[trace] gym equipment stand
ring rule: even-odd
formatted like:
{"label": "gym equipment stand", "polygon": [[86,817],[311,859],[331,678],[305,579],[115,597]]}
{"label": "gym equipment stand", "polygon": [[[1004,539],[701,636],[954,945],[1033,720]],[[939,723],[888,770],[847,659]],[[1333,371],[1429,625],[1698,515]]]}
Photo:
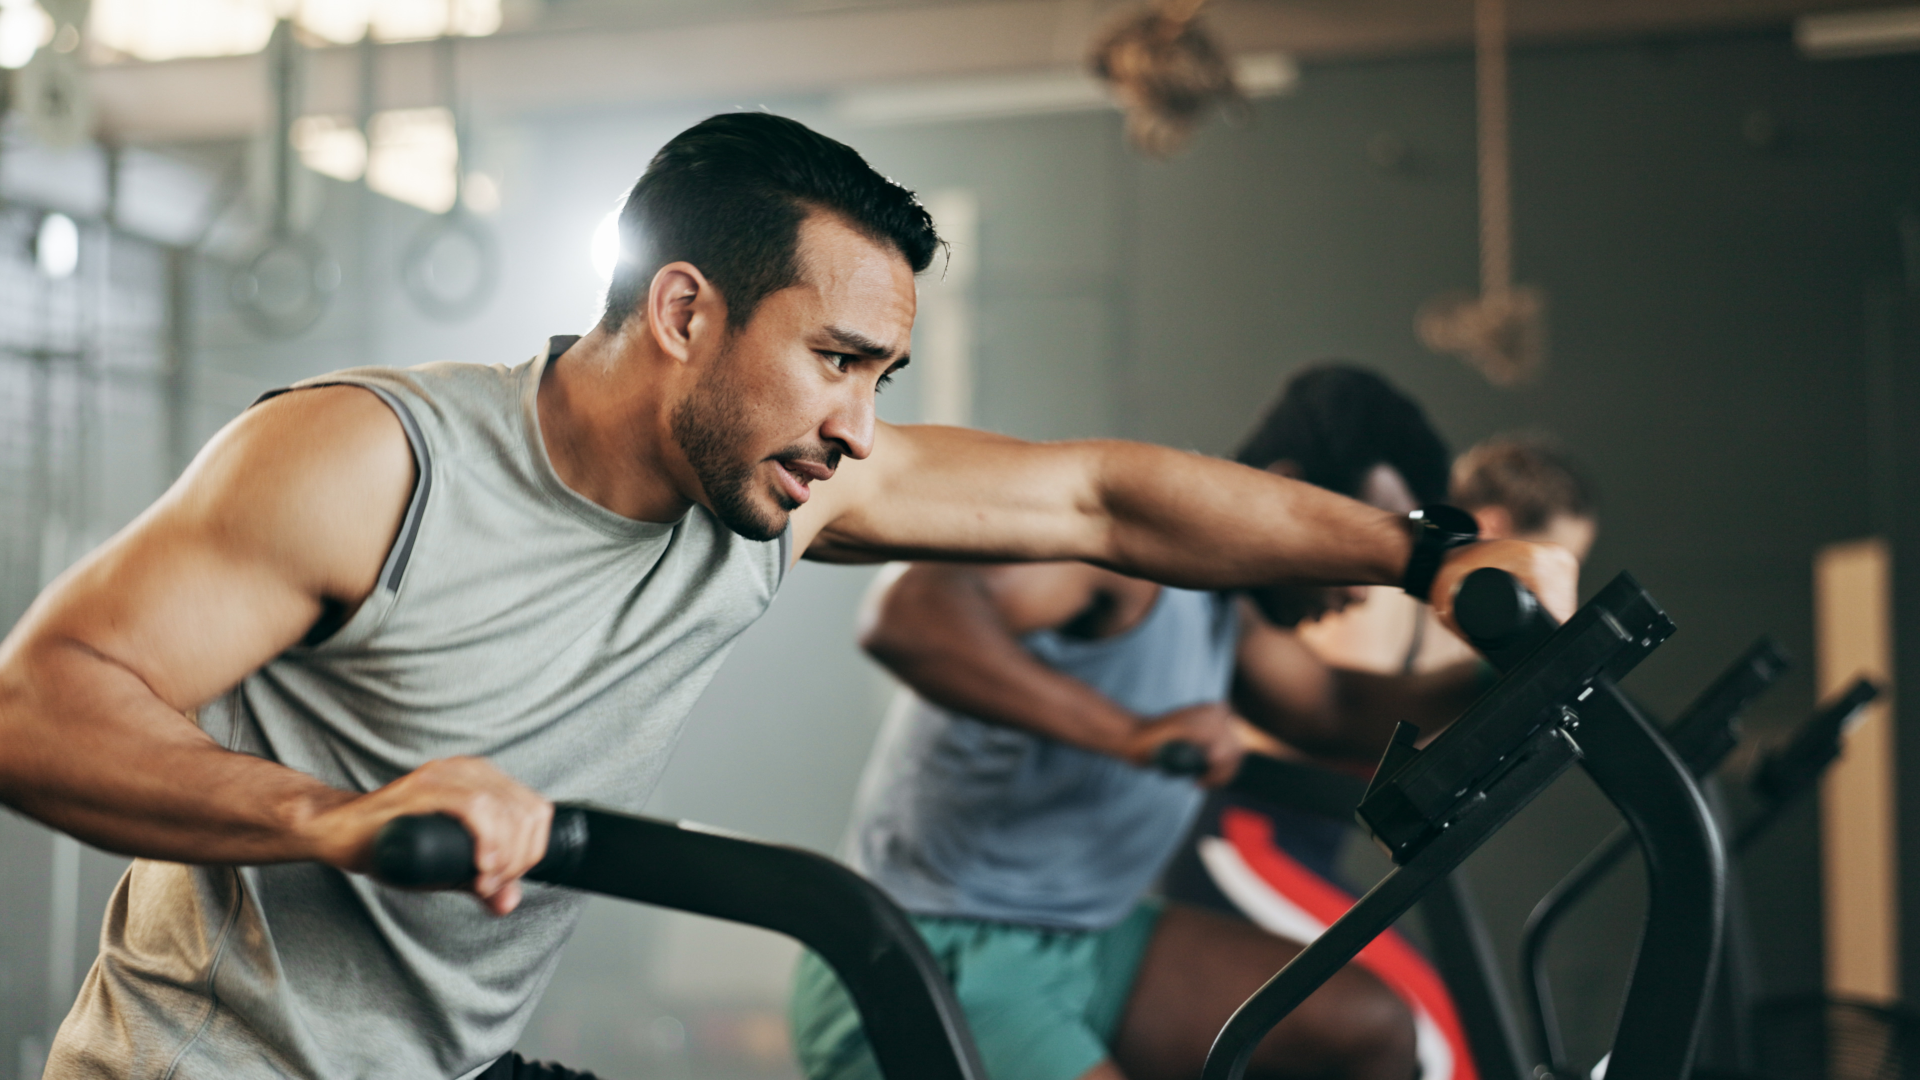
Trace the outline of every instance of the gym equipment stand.
{"label": "gym equipment stand", "polygon": [[[1871,681],[1861,678],[1802,725],[1792,740],[1764,757],[1752,772],[1749,785],[1762,808],[1738,830],[1730,851],[1740,853],[1777,820],[1782,812],[1815,785],[1826,767],[1838,756],[1844,735],[1881,691]],[[1633,836],[1623,827],[1610,835],[1545,895],[1529,914],[1521,938],[1521,966],[1538,1050],[1548,1077],[1573,1076],[1551,990],[1546,963],[1546,940],[1572,906],[1587,895],[1633,846]],[[1771,641],[1763,638],[1671,730],[1670,742],[1696,778],[1704,779],[1714,773],[1739,739],[1732,722],[1737,714],[1713,708],[1715,700],[1751,694],[1750,686],[1769,684],[1785,662]],[[1730,978],[1722,986],[1727,993],[1734,989]]]}
{"label": "gym equipment stand", "polygon": [[1203,1073],[1204,1080],[1241,1080],[1253,1049],[1273,1026],[1445,877],[1478,846],[1576,761],[1582,764],[1639,835],[1648,859],[1650,896],[1647,923],[1614,1043],[1613,1067],[1630,1080],[1682,1080],[1690,1067],[1720,936],[1725,883],[1724,851],[1702,796],[1685,766],[1614,683],[1670,635],[1673,623],[1629,575],[1622,574],[1558,629],[1530,595],[1505,573],[1485,569],[1470,575],[1456,599],[1457,621],[1504,677],[1499,684],[1425,750],[1414,749],[1417,732],[1402,724],[1360,806],[1360,815],[1397,866],[1318,939],[1242,1005],[1217,1038]]}

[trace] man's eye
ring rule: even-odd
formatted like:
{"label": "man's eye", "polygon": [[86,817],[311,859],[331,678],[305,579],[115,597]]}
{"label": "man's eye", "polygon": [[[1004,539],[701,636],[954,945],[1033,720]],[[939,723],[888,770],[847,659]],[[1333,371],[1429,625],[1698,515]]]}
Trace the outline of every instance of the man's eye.
{"label": "man's eye", "polygon": [[876,393],[883,391],[892,384],[893,376],[890,372],[882,375],[877,381],[876,386]]}
{"label": "man's eye", "polygon": [[846,371],[855,359],[852,355],[848,354],[826,352],[822,354],[837,371]]}

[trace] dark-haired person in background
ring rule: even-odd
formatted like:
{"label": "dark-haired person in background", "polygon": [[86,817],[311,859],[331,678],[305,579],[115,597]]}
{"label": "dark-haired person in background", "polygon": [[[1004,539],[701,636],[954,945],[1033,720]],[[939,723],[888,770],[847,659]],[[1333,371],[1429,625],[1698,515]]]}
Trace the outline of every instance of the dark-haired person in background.
{"label": "dark-haired person in background", "polygon": [[[653,788],[688,710],[740,632],[763,613],[794,557],[854,561],[913,555],[1086,560],[1189,586],[1230,587],[1280,580],[1387,583],[1404,580],[1417,537],[1396,515],[1232,463],[1119,441],[1035,445],[960,429],[877,424],[874,393],[907,359],[919,273],[939,244],[926,210],[847,147],[782,117],[745,113],[716,116],[671,139],[635,185],[620,219],[627,250],[599,325],[515,367],[444,363],[328,374],[256,404],[217,435],[173,488],[135,522],[52,584],[0,645],[0,801],[92,844],[138,857],[110,902],[99,956],[51,1051],[50,1077],[468,1077],[526,1072],[511,1051],[581,910],[581,895],[518,882],[544,851],[555,796],[637,811]],[[393,890],[364,878],[374,835],[397,814],[450,813],[473,834],[478,874],[467,895]],[[1553,548],[1493,542],[1448,551],[1430,588],[1442,608],[1461,574],[1490,563],[1516,569],[1564,611],[1573,603],[1564,556]]]}
{"label": "dark-haired person in background", "polygon": [[[1163,883],[1169,895],[1210,909],[1241,914],[1269,931],[1305,943],[1316,937],[1355,900],[1335,879],[1334,862],[1348,824],[1307,817],[1224,791],[1211,798],[1192,841],[1183,850]],[[1597,532],[1596,501],[1591,482],[1558,444],[1538,434],[1490,438],[1464,452],[1452,465],[1449,501],[1474,514],[1483,536],[1549,541],[1562,546],[1583,562]],[[1362,602],[1300,626],[1299,636],[1323,662],[1341,669],[1383,675],[1466,671],[1479,659],[1469,646],[1432,621],[1428,609],[1395,590],[1367,588]],[[1389,985],[1413,1009],[1419,1029],[1424,1080],[1464,1080],[1477,1074],[1451,1000],[1434,969],[1395,933],[1378,939],[1357,961]],[[1343,764],[1370,769],[1378,751]]]}
{"label": "dark-haired person in background", "polygon": [[[1150,768],[1158,747],[1181,739],[1209,749],[1213,784],[1229,778],[1247,745],[1280,739],[1320,754],[1377,756],[1395,719],[1451,721],[1480,685],[1472,664],[1442,675],[1386,678],[1331,669],[1297,640],[1295,624],[1348,603],[1349,589],[1270,585],[1234,593],[1168,588],[1083,562],[980,567],[918,562],[878,594],[862,644],[910,688],[883,727],[859,790],[848,842],[850,860],[909,910],[950,974],[992,1080],[1169,1080],[1196,1075],[1212,1039],[1235,1006],[1298,952],[1298,945],[1211,912],[1142,899],[1184,836],[1203,798],[1197,785]],[[1236,456],[1242,464],[1344,493],[1401,515],[1444,490],[1448,453],[1417,405],[1371,371],[1329,364],[1297,375]],[[1415,1075],[1415,1028],[1402,1002],[1363,970],[1349,967],[1316,993],[1259,1047],[1251,1076],[1408,1079]],[[792,1010],[796,1045],[811,1080],[870,1080],[877,1075],[851,1003],[825,964],[808,956],[798,973]]]}

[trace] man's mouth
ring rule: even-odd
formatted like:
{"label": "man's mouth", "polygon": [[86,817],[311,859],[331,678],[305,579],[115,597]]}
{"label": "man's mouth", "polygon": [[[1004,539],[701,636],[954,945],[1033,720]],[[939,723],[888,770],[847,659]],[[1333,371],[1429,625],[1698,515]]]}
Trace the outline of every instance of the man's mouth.
{"label": "man's mouth", "polygon": [[835,468],[830,464],[799,458],[773,458],[780,486],[791,501],[797,505],[803,504],[810,498],[810,482],[829,480],[834,474]]}

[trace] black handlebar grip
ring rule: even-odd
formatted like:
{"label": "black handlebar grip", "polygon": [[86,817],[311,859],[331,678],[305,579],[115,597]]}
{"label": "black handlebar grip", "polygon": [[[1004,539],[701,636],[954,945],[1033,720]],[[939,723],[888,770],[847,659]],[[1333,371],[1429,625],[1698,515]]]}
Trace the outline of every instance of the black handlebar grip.
{"label": "black handlebar grip", "polygon": [[1506,671],[1554,632],[1558,625],[1531,592],[1513,574],[1493,568],[1481,568],[1467,575],[1454,595],[1454,618],[1467,640],[1498,668]]}
{"label": "black handlebar grip", "polygon": [[1203,776],[1209,771],[1210,763],[1206,751],[1197,744],[1183,740],[1171,740],[1160,745],[1155,752],[1153,766],[1161,772],[1175,776]]}
{"label": "black handlebar grip", "polygon": [[376,836],[373,849],[373,875],[387,884],[414,888],[446,888],[462,886],[472,882],[476,875],[472,838],[462,824],[449,814],[400,816],[388,822]]}
{"label": "black handlebar grip", "polygon": [[[386,824],[376,836],[373,849],[373,876],[389,885],[413,888],[457,888],[471,883],[476,875],[472,838],[460,822],[447,814],[399,816]],[[555,807],[546,854],[525,876],[534,879],[563,885],[585,857],[588,845],[587,820],[582,808],[562,804]]]}

